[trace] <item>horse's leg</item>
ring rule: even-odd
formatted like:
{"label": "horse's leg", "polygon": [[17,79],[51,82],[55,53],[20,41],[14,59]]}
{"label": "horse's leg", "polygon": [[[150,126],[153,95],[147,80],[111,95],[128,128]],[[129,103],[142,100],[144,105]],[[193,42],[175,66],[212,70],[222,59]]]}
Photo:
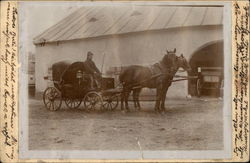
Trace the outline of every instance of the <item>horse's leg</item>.
{"label": "horse's leg", "polygon": [[142,88],[138,88],[133,90],[133,95],[134,107],[139,110],[140,110],[139,96],[141,89]]}
{"label": "horse's leg", "polygon": [[136,100],[137,106],[140,111],[141,108],[139,98],[140,93],[142,89],[140,87],[137,91],[136,96]]}
{"label": "horse's leg", "polygon": [[124,104],[126,100],[126,98],[127,86],[125,85],[123,85],[123,88],[121,94],[121,110],[124,111],[125,104]]}
{"label": "horse's leg", "polygon": [[132,93],[133,91],[133,99],[135,110],[137,107],[137,100],[136,102],[137,98],[136,100],[137,89],[133,89]]}
{"label": "horse's leg", "polygon": [[125,89],[123,89],[121,93],[121,109],[123,112],[124,108],[124,101],[125,93]]}
{"label": "horse's leg", "polygon": [[164,88],[166,89],[163,89],[161,97],[161,109],[164,113],[166,109],[165,108],[165,104],[166,96],[168,88]]}
{"label": "horse's leg", "polygon": [[128,100],[131,90],[132,89],[126,89],[125,94],[125,106],[127,111],[130,111],[128,105]]}
{"label": "horse's leg", "polygon": [[160,110],[159,109],[161,98],[161,86],[158,86],[156,89],[156,97],[155,108],[154,108],[156,112]]}
{"label": "horse's leg", "polygon": [[163,89],[162,94],[161,98],[162,96],[161,102],[162,100],[161,105],[161,109],[164,113],[166,110],[165,105],[166,97],[168,89],[171,84],[170,82],[170,84],[168,83],[164,84],[166,85]]}

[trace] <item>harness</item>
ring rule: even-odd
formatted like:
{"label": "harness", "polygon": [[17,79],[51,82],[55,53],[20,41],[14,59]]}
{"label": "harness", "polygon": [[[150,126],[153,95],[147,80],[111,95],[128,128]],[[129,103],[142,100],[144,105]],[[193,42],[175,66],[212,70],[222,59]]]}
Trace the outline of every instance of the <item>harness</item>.
{"label": "harness", "polygon": [[172,67],[167,68],[167,71],[166,68],[160,63],[156,63],[153,65],[149,66],[150,72],[151,72],[151,76],[156,76],[162,74],[160,75],[167,74],[171,74],[175,69],[176,68]]}
{"label": "harness", "polygon": [[152,76],[158,74],[162,73],[162,66],[161,68],[160,63],[155,63],[154,65],[150,65],[149,68]]}

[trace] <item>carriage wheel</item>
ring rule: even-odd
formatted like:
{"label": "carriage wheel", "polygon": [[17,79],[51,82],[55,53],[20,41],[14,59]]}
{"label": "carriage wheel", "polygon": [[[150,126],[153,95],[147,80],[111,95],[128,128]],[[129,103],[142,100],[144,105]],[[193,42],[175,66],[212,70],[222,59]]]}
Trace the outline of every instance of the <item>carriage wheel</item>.
{"label": "carriage wheel", "polygon": [[48,110],[55,111],[59,109],[60,109],[62,102],[61,94],[59,90],[54,87],[48,87],[44,92],[43,97],[43,101],[45,105],[45,106]]}
{"label": "carriage wheel", "polygon": [[196,85],[197,96],[200,97],[201,96],[202,86],[201,79],[198,79]]}
{"label": "carriage wheel", "polygon": [[65,98],[65,103],[67,107],[71,109],[75,109],[79,107],[82,101],[82,99],[72,98]]}
{"label": "carriage wheel", "polygon": [[84,98],[84,105],[87,110],[102,110],[103,106],[103,101],[102,97],[99,93],[95,92],[90,92],[86,94]]}
{"label": "carriage wheel", "polygon": [[117,107],[119,102],[118,97],[117,95],[115,95],[106,97],[105,98],[103,102],[103,105],[104,109],[109,110],[113,110],[117,108],[115,107]]}

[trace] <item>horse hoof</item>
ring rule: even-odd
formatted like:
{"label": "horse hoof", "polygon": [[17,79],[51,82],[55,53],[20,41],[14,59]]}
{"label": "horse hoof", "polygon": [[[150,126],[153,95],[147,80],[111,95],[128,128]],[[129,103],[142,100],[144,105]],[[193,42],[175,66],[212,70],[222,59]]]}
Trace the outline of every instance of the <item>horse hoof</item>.
{"label": "horse hoof", "polygon": [[164,114],[167,112],[163,111],[161,113],[162,115],[166,115]]}
{"label": "horse hoof", "polygon": [[137,110],[135,111],[140,111],[142,109],[139,107],[134,108]]}
{"label": "horse hoof", "polygon": [[161,111],[159,107],[154,109],[156,112],[160,112]]}
{"label": "horse hoof", "polygon": [[161,112],[159,110],[155,110],[155,113],[158,114]]}
{"label": "horse hoof", "polygon": [[126,114],[126,111],[124,110],[120,111],[123,113],[121,114]]}

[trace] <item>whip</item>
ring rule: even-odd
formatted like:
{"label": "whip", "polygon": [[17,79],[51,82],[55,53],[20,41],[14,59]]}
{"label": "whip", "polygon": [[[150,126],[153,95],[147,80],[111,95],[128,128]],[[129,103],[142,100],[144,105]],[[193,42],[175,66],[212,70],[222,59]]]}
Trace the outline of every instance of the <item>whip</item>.
{"label": "whip", "polygon": [[104,52],[102,63],[101,69],[101,73],[103,73],[103,68],[105,57],[106,54]]}

